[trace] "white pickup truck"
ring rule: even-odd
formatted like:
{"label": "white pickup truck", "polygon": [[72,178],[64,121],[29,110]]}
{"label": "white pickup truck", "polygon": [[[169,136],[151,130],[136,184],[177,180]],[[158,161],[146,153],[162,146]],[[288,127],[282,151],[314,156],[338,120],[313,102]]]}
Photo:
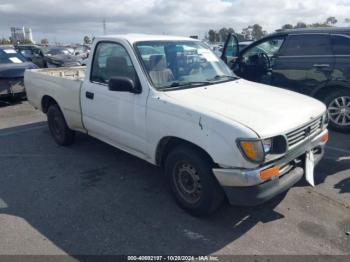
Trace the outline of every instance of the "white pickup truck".
{"label": "white pickup truck", "polygon": [[240,79],[202,42],[189,38],[165,36],[139,35],[119,35],[96,38],[87,67],[26,70],[24,82],[29,102],[36,108],[47,114],[49,128],[54,139],[60,146],[73,143],[75,131],[83,132],[158,166],[163,168],[174,196],[179,205],[194,215],[204,215],[214,211],[226,198],[231,204],[256,205],[268,200],[291,187],[305,175],[308,182],[313,183],[313,167],[321,158],[328,138],[326,108],[322,103],[312,98],[289,91]]}

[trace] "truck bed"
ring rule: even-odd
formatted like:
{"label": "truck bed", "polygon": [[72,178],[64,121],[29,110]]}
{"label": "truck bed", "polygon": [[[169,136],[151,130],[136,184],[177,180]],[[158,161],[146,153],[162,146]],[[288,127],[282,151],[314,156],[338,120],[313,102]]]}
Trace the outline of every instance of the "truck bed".
{"label": "truck bed", "polygon": [[24,83],[28,99],[33,106],[43,111],[42,104],[44,99],[49,97],[55,100],[60,106],[62,112],[65,117],[68,126],[73,129],[77,129],[84,132],[85,130],[83,126],[81,113],[80,98],[81,86],[85,76],[85,67],[76,67],[72,68],[53,68],[41,69],[25,70]]}
{"label": "truck bed", "polygon": [[73,80],[78,80],[82,81],[84,79],[85,75],[86,67],[74,67],[72,68],[51,68],[39,69],[35,71],[37,73],[50,76],[63,78]]}

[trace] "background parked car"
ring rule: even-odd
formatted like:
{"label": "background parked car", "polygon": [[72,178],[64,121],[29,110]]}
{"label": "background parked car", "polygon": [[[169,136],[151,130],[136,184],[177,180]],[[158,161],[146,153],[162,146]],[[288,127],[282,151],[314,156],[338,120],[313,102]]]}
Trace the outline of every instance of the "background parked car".
{"label": "background parked car", "polygon": [[19,45],[15,47],[17,51],[23,55],[27,60],[35,64],[39,67],[41,68],[45,68],[47,67],[47,63],[45,59],[43,50],[38,46],[34,45]]}
{"label": "background parked car", "polygon": [[233,35],[229,36],[226,42],[222,58],[226,62],[230,65],[233,70],[237,75],[249,80],[263,83],[288,89],[315,97],[322,101],[327,105],[330,122],[330,127],[336,130],[343,131],[350,131],[350,28],[321,28],[316,29],[309,29],[289,30],[276,33],[263,38],[255,42],[239,52],[237,38]]}
{"label": "background parked car", "polygon": [[46,50],[45,55],[46,62],[48,67],[68,67],[81,66],[81,64],[82,58],[74,55],[67,48],[61,47],[51,47]]}
{"label": "background parked car", "polygon": [[0,97],[14,97],[19,95],[23,95],[25,91],[23,81],[24,71],[27,69],[33,69],[38,68],[36,65],[28,61],[12,47],[6,46],[0,46]]}

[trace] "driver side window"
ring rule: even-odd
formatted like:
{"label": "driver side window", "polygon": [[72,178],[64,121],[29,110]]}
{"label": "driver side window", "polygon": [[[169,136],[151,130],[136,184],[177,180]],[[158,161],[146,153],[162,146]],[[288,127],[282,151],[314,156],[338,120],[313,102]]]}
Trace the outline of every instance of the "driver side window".
{"label": "driver side window", "polygon": [[107,84],[112,77],[126,77],[136,81],[137,77],[136,72],[129,56],[125,48],[121,45],[117,43],[107,42],[100,42],[97,46],[92,65],[91,77],[91,81],[99,83]]}
{"label": "driver side window", "polygon": [[284,37],[278,37],[280,38],[276,38],[270,39],[255,46],[247,50],[243,55],[243,61],[247,62],[255,56],[263,54],[267,55],[270,58],[274,57],[279,51],[281,48],[284,42]]}

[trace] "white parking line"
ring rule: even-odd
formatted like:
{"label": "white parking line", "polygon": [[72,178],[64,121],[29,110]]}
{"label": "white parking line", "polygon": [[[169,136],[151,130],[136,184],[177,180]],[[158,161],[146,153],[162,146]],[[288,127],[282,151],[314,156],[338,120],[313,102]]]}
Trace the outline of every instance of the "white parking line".
{"label": "white parking line", "polygon": [[27,128],[24,128],[16,131],[4,132],[2,134],[0,130],[0,137],[3,137],[16,134],[30,131],[40,129],[46,127],[46,123],[45,125],[35,126]]}

